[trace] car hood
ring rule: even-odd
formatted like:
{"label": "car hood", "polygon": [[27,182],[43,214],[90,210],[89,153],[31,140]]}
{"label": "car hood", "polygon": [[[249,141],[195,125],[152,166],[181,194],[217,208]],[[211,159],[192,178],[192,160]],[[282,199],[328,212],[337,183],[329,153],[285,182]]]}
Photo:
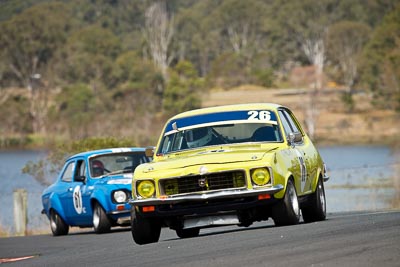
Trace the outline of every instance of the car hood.
{"label": "car hood", "polygon": [[206,149],[189,152],[172,154],[164,156],[158,161],[141,165],[135,172],[135,174],[139,173],[160,172],[167,170],[173,170],[192,167],[194,166],[215,165],[215,164],[220,165],[234,163],[246,162],[247,163],[260,161],[265,158],[265,155],[279,147],[277,146],[268,146],[259,145],[255,146],[249,146],[236,148],[227,147],[223,147],[216,149]]}
{"label": "car hood", "polygon": [[98,185],[129,185],[131,182],[132,177],[132,173],[124,173],[126,174],[121,174],[109,176],[104,177],[99,179],[96,183]]}

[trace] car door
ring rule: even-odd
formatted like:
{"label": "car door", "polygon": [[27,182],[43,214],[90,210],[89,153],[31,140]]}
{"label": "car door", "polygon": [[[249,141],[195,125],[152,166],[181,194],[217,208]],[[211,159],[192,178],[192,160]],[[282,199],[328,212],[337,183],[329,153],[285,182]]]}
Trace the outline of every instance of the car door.
{"label": "car door", "polygon": [[66,212],[66,216],[71,225],[85,226],[89,226],[92,222],[91,217],[91,209],[88,210],[88,205],[90,208],[90,194],[87,194],[87,188],[90,187],[86,184],[87,170],[85,160],[82,158],[78,158],[71,160],[64,173],[63,179],[68,181],[68,187],[66,187],[66,192],[62,196],[62,200],[63,206]]}
{"label": "car door", "polygon": [[[296,138],[296,141],[290,144],[290,148],[292,156],[296,159],[292,162],[293,166],[293,170],[292,172],[295,177],[295,185],[298,195],[301,195],[310,190],[309,168],[310,166],[308,151],[308,144],[305,142],[303,137],[301,138]],[[291,112],[287,109],[279,109],[278,113],[284,128],[285,134],[289,141],[289,135],[292,134],[300,136],[303,136],[304,134],[297,120]]]}
{"label": "car door", "polygon": [[72,217],[70,216],[72,216],[71,212],[72,212],[71,206],[73,205],[72,201],[73,181],[73,175],[75,170],[76,162],[75,160],[69,160],[65,165],[62,172],[59,184],[58,190],[58,194],[64,213],[65,217],[69,224],[75,223],[71,221]]}

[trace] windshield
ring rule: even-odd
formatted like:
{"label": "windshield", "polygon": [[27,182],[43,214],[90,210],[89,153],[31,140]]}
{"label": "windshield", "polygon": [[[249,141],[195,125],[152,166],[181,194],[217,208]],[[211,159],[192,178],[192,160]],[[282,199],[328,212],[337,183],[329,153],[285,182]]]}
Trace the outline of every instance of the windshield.
{"label": "windshield", "polygon": [[231,144],[250,142],[281,142],[282,138],[280,133],[275,114],[270,111],[263,110],[259,111],[236,111],[216,113],[188,117],[170,121],[166,128],[158,153],[161,154],[183,150],[196,148],[216,145]]}
{"label": "windshield", "polygon": [[112,153],[98,156],[90,158],[89,160],[91,175],[94,178],[99,178],[103,176],[124,173],[132,173],[138,165],[149,162],[151,160],[147,157],[146,157],[144,152],[130,152],[128,153]]}

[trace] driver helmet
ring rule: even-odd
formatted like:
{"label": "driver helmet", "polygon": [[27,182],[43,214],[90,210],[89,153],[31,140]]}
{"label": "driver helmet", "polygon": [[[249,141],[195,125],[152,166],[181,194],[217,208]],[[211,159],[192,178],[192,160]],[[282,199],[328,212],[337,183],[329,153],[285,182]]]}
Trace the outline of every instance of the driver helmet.
{"label": "driver helmet", "polygon": [[189,148],[194,148],[203,146],[210,142],[212,139],[212,132],[211,128],[205,127],[207,128],[201,128],[189,130],[188,129],[185,133],[185,137],[187,144]]}
{"label": "driver helmet", "polygon": [[93,160],[92,165],[93,176],[95,177],[100,176],[104,174],[104,164],[99,160]]}

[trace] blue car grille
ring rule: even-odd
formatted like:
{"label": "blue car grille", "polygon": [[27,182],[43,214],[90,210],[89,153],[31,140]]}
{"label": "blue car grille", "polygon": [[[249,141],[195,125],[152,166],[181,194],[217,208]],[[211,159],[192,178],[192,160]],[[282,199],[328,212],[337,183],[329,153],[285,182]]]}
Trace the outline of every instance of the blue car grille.
{"label": "blue car grille", "polygon": [[164,179],[160,181],[160,187],[162,191],[165,195],[171,195],[191,193],[205,191],[218,190],[238,188],[242,188],[246,185],[245,178],[245,172],[241,170],[239,171],[231,171],[227,172],[211,173],[203,175],[196,175],[177,177],[168,179]]}

